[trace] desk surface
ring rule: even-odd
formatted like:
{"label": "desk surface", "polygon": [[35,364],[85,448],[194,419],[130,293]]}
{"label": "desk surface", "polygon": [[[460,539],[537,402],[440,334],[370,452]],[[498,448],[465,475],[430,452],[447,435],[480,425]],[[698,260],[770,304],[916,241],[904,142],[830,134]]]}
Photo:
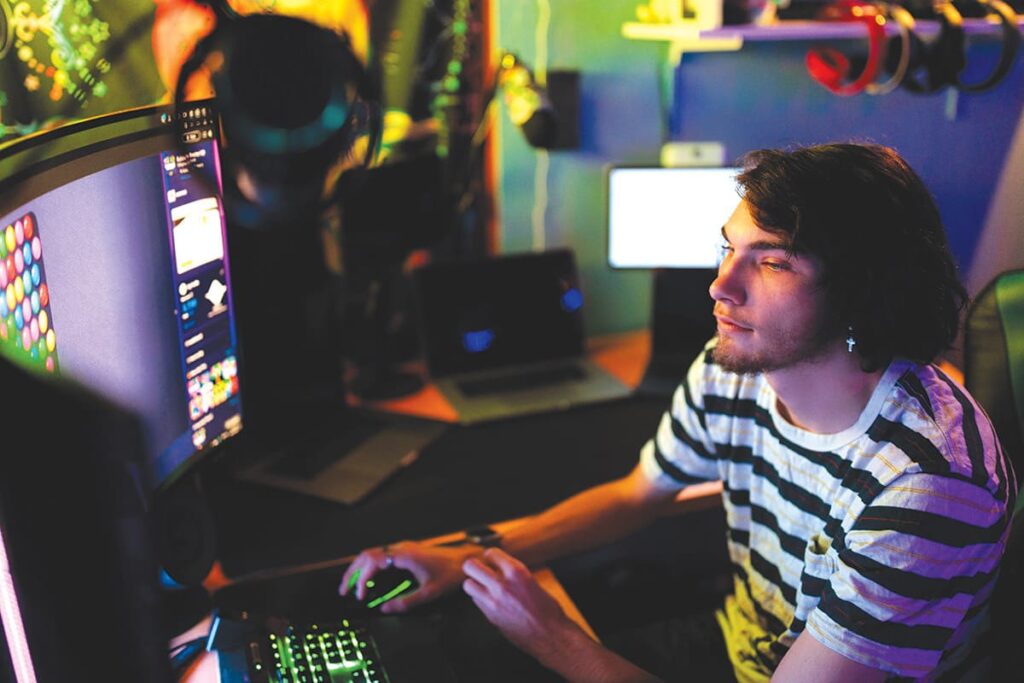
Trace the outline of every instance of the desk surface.
{"label": "desk surface", "polygon": [[453,427],[425,449],[416,461],[399,472],[359,505],[350,507],[245,482],[212,471],[203,482],[216,521],[220,556],[226,575],[235,576],[257,570],[312,562],[350,555],[366,547],[408,538],[428,538],[473,525],[532,514],[585,488],[626,474],[636,463],[640,447],[652,436],[665,405],[664,399],[630,398],[613,402],[579,407],[571,410],[466,427]]}
{"label": "desk surface", "polygon": [[[364,547],[407,538],[428,538],[473,525],[532,514],[584,488],[624,474],[635,465],[640,447],[652,435],[666,403],[664,399],[630,398],[563,411],[467,427],[455,426],[423,451],[418,460],[398,473],[361,504],[350,507],[235,480],[229,460],[209,471],[203,483],[215,517],[222,569],[230,577],[261,570],[332,560],[356,553]],[[637,384],[646,361],[647,335],[631,334],[593,343],[590,356],[630,385]],[[429,386],[410,400],[391,402],[386,408],[443,419],[447,403]],[[552,573],[543,569],[537,577],[581,623],[586,624]],[[198,663],[190,680],[208,680],[217,667],[207,659]]]}
{"label": "desk surface", "polygon": [[[667,402],[664,398],[630,398],[568,410],[466,427],[454,426],[422,452],[418,460],[398,473],[362,503],[350,507],[237,480],[232,475],[235,466],[230,457],[208,469],[203,484],[216,521],[220,561],[224,574],[235,577],[265,570],[321,562],[329,565],[366,547],[408,538],[429,538],[474,525],[530,515],[585,488],[625,474],[635,465],[641,445],[653,434]],[[651,347],[647,333],[630,333],[597,339],[588,346],[589,357],[629,386],[638,385]],[[429,385],[410,398],[376,404],[376,408],[453,421],[456,415],[437,390]],[[587,625],[552,573],[542,569],[537,578],[581,624]],[[217,668],[207,660],[199,662],[193,680],[216,680],[208,675]]]}

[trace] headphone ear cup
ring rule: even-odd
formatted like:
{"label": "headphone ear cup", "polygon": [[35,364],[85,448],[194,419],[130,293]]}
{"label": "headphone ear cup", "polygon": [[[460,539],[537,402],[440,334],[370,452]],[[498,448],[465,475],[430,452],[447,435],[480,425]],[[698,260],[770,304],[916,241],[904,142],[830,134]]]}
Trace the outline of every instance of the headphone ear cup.
{"label": "headphone ear cup", "polygon": [[850,59],[840,51],[834,48],[827,47],[809,50],[806,54],[805,62],[810,75],[817,81],[830,89],[838,88],[843,80],[850,73]]}

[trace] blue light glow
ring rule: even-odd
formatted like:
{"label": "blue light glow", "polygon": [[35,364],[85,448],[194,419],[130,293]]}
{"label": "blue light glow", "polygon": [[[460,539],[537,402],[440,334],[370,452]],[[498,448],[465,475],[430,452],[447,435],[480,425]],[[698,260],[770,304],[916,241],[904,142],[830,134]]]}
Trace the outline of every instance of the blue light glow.
{"label": "blue light glow", "polygon": [[495,338],[495,334],[493,330],[489,329],[477,330],[468,331],[463,334],[463,346],[468,353],[480,353],[490,348]]}
{"label": "blue light glow", "polygon": [[574,313],[580,310],[583,305],[583,296],[578,288],[573,287],[568,290],[562,295],[561,302],[562,307],[566,312]]}

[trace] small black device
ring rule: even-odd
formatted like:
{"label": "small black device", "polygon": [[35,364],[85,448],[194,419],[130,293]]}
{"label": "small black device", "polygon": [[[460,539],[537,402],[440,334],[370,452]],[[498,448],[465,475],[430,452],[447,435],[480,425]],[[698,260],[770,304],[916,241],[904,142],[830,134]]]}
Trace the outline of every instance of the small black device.
{"label": "small black device", "polygon": [[365,598],[363,604],[370,609],[374,609],[392,600],[415,590],[419,587],[419,583],[410,571],[392,566],[376,572],[372,578],[367,581]]}

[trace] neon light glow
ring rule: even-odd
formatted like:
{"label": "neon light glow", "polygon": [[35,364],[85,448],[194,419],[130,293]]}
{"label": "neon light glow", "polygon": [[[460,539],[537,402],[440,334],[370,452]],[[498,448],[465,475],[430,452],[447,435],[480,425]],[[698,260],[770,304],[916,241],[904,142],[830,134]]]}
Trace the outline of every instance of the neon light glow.
{"label": "neon light glow", "polygon": [[17,683],[36,683],[36,677],[30,655],[26,636],[7,556],[4,539],[0,529],[0,619],[2,619],[5,635],[13,666]]}
{"label": "neon light glow", "polygon": [[371,609],[376,607],[384,603],[401,594],[412,586],[412,581],[407,579],[403,581],[390,591],[383,595],[368,603],[367,607]]}

